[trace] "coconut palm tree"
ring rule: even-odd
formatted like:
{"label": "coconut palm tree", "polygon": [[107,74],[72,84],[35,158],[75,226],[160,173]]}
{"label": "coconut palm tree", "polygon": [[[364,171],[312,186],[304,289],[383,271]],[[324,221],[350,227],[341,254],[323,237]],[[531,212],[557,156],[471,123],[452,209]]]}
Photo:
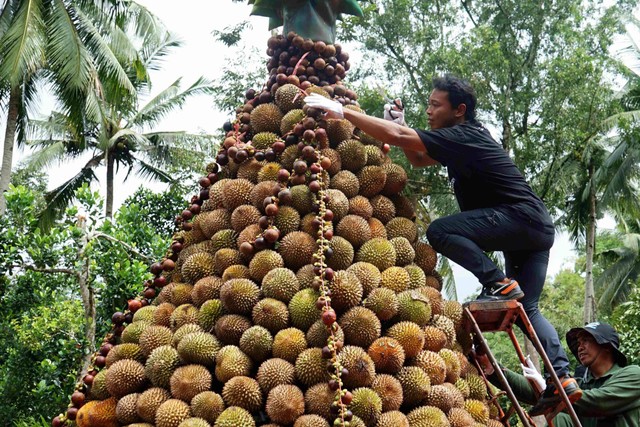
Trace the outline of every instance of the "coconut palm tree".
{"label": "coconut palm tree", "polygon": [[[40,216],[40,225],[47,230],[56,215],[64,209],[73,198],[76,190],[84,184],[96,181],[95,168],[106,166],[106,216],[111,217],[113,209],[115,174],[121,167],[128,169],[125,180],[133,173],[141,177],[170,183],[173,179],[162,167],[185,163],[185,155],[194,155],[198,147],[212,147],[211,138],[207,135],[189,134],[181,131],[169,132],[158,132],[150,130],[169,112],[181,106],[190,96],[212,92],[212,86],[208,80],[200,78],[185,90],[180,89],[181,78],[177,80],[143,105],[140,101],[142,97],[149,94],[151,86],[146,71],[159,68],[170,49],[179,45],[179,41],[168,32],[161,38],[147,40],[132,61],[121,64],[128,73],[134,89],[135,97],[128,96],[118,84],[108,84],[101,86],[99,91],[91,91],[85,106],[85,120],[82,144],[69,126],[69,116],[55,111],[47,120],[31,121],[28,144],[37,151],[26,160],[31,167],[45,168],[55,162],[61,162],[84,155],[89,155],[89,159],[73,177],[45,195],[47,205]],[[140,69],[146,72],[139,75]]]}
{"label": "coconut palm tree", "polygon": [[[96,2],[89,0],[75,0],[63,2],[48,0],[4,0],[0,12],[0,105],[7,109],[8,115],[3,150],[3,160],[0,172],[0,216],[5,210],[4,192],[8,187],[13,157],[14,142],[25,143],[27,112],[35,103],[38,87],[48,86],[62,106],[80,148],[84,143],[84,136],[81,131],[85,111],[84,104],[89,92],[95,89],[97,80],[110,80],[122,87],[124,92],[133,93],[134,88],[118,59],[135,53],[128,39],[122,36],[121,28],[124,23],[136,18],[140,32],[148,31],[153,18],[146,10],[134,3],[115,0]],[[107,43],[107,34],[117,38],[118,43]]]}

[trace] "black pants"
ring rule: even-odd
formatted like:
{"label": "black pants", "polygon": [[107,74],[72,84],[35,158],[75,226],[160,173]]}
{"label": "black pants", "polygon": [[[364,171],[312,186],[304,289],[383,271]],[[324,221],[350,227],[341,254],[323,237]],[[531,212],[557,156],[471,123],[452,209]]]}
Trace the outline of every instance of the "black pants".
{"label": "black pants", "polygon": [[[430,244],[435,250],[473,273],[484,286],[502,280],[507,277],[517,280],[525,295],[521,302],[538,337],[557,374],[561,376],[569,372],[569,361],[555,329],[539,311],[538,303],[545,282],[550,250],[554,240],[554,233],[553,229],[543,230],[533,226],[516,214],[512,208],[487,208],[467,211],[435,220],[428,226],[427,235]],[[502,251],[505,259],[506,272],[501,271],[485,252]],[[519,323],[520,328],[527,335],[526,329]]]}

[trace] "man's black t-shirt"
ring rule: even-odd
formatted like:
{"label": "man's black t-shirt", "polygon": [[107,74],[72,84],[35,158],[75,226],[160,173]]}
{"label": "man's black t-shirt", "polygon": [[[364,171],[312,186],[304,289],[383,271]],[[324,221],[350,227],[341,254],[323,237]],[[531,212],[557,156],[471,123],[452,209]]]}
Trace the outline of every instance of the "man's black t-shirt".
{"label": "man's black t-shirt", "polygon": [[473,120],[456,126],[427,131],[415,129],[423,142],[430,157],[447,167],[448,172],[460,209],[464,211],[482,208],[499,207],[513,211],[524,220],[538,228],[553,229],[553,223],[546,208],[541,200],[532,190],[510,157],[479,122]]}

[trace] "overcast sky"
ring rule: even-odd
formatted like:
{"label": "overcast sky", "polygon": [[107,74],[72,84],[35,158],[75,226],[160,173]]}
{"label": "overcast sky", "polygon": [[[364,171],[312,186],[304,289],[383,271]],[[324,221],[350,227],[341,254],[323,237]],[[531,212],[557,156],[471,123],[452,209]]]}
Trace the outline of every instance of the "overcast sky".
{"label": "overcast sky", "polygon": [[[235,51],[214,40],[212,32],[234,25],[244,20],[249,20],[252,27],[249,35],[244,37],[247,48],[242,54],[248,52],[251,46],[257,47],[260,54],[259,58],[247,55],[246,61],[266,61],[266,42],[269,35],[267,17],[249,17],[250,9],[246,2],[236,3],[226,0],[183,0],[179,2],[166,0],[137,0],[160,18],[168,28],[183,40],[183,46],[177,49],[168,57],[164,69],[151,75],[155,92],[160,91],[179,77],[183,78],[182,84],[185,88],[201,75],[214,80],[220,76],[225,60]],[[189,100],[182,110],[169,115],[158,128],[162,130],[181,130],[212,133],[219,129],[229,113],[216,108],[211,98],[203,96]],[[550,275],[557,273],[563,265],[572,265],[573,252],[566,236],[559,235],[551,252]],[[458,287],[458,295],[460,300],[475,293],[478,283],[475,277],[458,266],[454,266],[454,273]],[[77,173],[78,168],[68,164],[52,169],[50,177],[50,188],[57,186]],[[131,180],[130,185],[120,185],[116,186],[115,205],[119,206],[125,198],[134,192],[141,183]],[[6,123],[6,116],[1,116],[0,121],[0,137],[3,137]],[[164,185],[144,183],[150,188],[159,191],[164,190]],[[52,104],[45,101],[41,113],[46,115]],[[354,61],[361,56],[356,52],[348,50]],[[97,175],[104,182],[104,168],[99,169]],[[16,161],[24,155],[17,152]]]}

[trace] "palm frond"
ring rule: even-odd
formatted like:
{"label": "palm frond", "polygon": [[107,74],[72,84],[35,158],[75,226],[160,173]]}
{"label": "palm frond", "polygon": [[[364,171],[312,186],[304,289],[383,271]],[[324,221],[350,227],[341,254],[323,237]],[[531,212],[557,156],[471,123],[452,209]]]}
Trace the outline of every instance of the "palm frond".
{"label": "palm frond", "polygon": [[94,159],[92,159],[81,171],[69,180],[53,190],[45,194],[46,207],[38,214],[38,225],[44,231],[50,230],[56,219],[64,210],[74,198],[76,190],[80,188],[84,183],[88,184],[97,179],[93,169],[92,163]]}
{"label": "palm frond", "polygon": [[24,0],[17,11],[11,24],[0,40],[0,79],[8,81],[13,86],[19,85],[25,76],[34,73],[44,65],[46,38],[46,29],[43,14],[44,6],[42,0]]}
{"label": "palm frond", "polygon": [[93,55],[94,59],[100,70],[104,71],[107,77],[111,79],[129,93],[134,94],[136,91],[125,70],[106,40],[102,35],[99,30],[92,22],[81,10],[77,10],[79,20],[78,25],[79,29],[84,37],[85,45]]}
{"label": "palm frond", "polygon": [[182,92],[178,92],[181,79],[178,79],[150,101],[133,117],[129,123],[132,126],[151,126],[155,124],[168,113],[173,110],[182,106],[188,97],[196,95],[212,93],[213,89],[211,82],[203,77],[200,77],[188,88]]}
{"label": "palm frond", "polygon": [[612,115],[603,120],[600,127],[603,132],[608,132],[615,128],[619,125],[620,121],[625,121],[631,124],[640,123],[640,110],[633,110],[619,113]]}
{"label": "palm frond", "polygon": [[134,156],[135,162],[129,170],[125,178],[126,181],[132,171],[136,174],[135,175],[143,179],[154,180],[166,183],[172,183],[173,179],[168,173]]}
{"label": "palm frond", "polygon": [[47,22],[49,42],[47,48],[47,56],[51,65],[50,69],[53,73],[61,88],[77,97],[79,102],[84,99],[84,95],[89,87],[92,73],[95,73],[95,66],[75,27],[75,22],[77,22],[76,9],[60,1],[54,1]]}
{"label": "palm frond", "polygon": [[167,32],[162,38],[155,43],[148,43],[144,45],[140,53],[140,57],[146,70],[159,70],[163,64],[165,58],[169,53],[171,49],[182,45],[182,41],[174,35]]}
{"label": "palm frond", "polygon": [[125,128],[117,131],[108,141],[106,147],[100,147],[104,150],[110,150],[119,142],[123,140],[129,142],[130,146],[137,148],[138,146],[145,145],[147,142],[146,138],[142,135],[129,128]]}
{"label": "palm frond", "polygon": [[65,159],[67,141],[61,140],[48,140],[46,141],[41,141],[43,148],[31,154],[24,160],[28,167],[38,170],[42,170],[47,168],[55,162]]}

